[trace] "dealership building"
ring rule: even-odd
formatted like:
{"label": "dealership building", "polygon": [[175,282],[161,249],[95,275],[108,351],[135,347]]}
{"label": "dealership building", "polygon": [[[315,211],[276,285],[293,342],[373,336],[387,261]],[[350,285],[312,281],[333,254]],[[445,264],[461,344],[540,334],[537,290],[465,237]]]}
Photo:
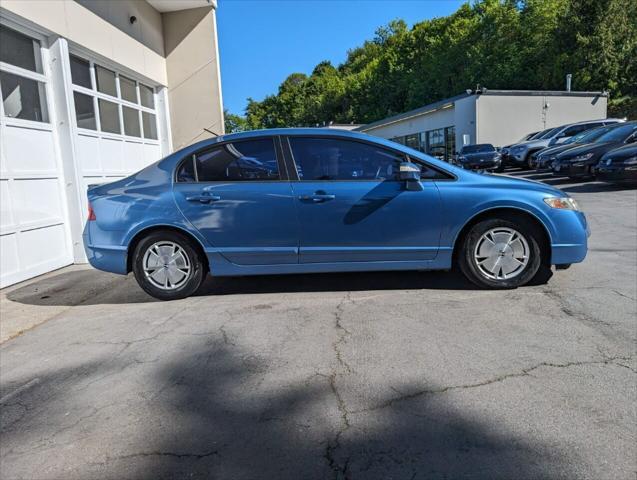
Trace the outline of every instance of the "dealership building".
{"label": "dealership building", "polygon": [[129,0],[107,1],[57,0],[3,0],[0,4],[0,211],[0,288],[66,265],[86,262],[81,235],[87,214],[86,185],[123,178],[179,148],[207,137],[224,133],[216,26],[216,0]]}
{"label": "dealership building", "polygon": [[490,90],[483,88],[475,91],[470,90],[460,95],[446,99],[400,114],[358,127],[357,131],[396,141],[448,161],[463,145],[489,143],[499,147],[515,142],[528,133],[580,121],[607,118],[607,94],[603,92]]}

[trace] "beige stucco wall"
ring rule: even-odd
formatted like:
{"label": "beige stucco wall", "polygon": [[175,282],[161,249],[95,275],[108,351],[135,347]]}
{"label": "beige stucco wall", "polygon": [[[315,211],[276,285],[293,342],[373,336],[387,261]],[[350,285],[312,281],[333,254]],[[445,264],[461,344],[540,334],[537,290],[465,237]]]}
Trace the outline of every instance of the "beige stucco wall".
{"label": "beige stucco wall", "polygon": [[163,14],[164,40],[173,147],[177,149],[213,135],[203,130],[205,128],[217,134],[224,133],[223,113],[220,82],[215,10],[211,8],[199,8]]}
{"label": "beige stucco wall", "polygon": [[476,138],[476,143],[491,143],[496,146],[503,146],[515,142],[528,133],[580,121],[607,118],[607,96],[561,96],[539,95],[514,96],[506,95],[482,95],[477,97],[476,106],[476,121],[477,125]]}
{"label": "beige stucco wall", "polygon": [[[161,34],[161,15],[145,2],[133,0],[97,1],[90,10],[78,2],[67,0],[2,0],[0,6],[5,10],[28,20],[52,33],[65,37],[70,41],[118,63],[146,77],[157,84],[167,85],[166,62],[163,56],[155,50],[163,43],[157,39]],[[129,13],[138,17],[138,25],[131,25],[125,17]]]}

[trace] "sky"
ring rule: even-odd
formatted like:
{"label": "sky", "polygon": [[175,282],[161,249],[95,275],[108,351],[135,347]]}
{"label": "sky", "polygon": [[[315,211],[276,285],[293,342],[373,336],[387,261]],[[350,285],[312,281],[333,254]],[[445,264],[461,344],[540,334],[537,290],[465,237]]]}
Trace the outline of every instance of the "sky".
{"label": "sky", "polygon": [[365,40],[372,39],[377,28],[397,18],[405,20],[409,26],[426,19],[448,15],[454,12],[463,2],[459,0],[218,0],[217,18],[223,102],[226,109],[233,113],[242,114],[247,103],[248,96],[261,101],[266,95],[276,93],[279,85],[289,74],[297,72],[310,74],[317,63],[328,59],[336,66],[344,61],[348,50],[361,45]]}

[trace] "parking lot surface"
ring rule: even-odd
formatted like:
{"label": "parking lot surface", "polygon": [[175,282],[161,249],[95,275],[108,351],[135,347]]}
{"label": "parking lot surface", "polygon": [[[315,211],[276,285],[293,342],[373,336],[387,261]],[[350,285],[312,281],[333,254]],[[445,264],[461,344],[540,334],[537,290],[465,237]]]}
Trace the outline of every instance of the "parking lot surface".
{"label": "parking lot surface", "polygon": [[548,283],[503,292],[478,290],[456,273],[417,272],[342,274],[209,279],[199,296],[168,303],[153,300],[139,289],[131,275],[125,278],[85,268],[65,270],[5,291],[3,316],[36,316],[45,322],[0,345],[2,433],[0,445],[0,475],[3,479],[192,478],[267,479],[359,478],[363,479],[474,478],[553,478],[634,479],[637,468],[637,318],[637,191],[595,183],[574,183],[548,175],[511,172],[516,175],[546,181],[566,190],[582,204],[591,225],[590,252],[585,262],[554,274]]}

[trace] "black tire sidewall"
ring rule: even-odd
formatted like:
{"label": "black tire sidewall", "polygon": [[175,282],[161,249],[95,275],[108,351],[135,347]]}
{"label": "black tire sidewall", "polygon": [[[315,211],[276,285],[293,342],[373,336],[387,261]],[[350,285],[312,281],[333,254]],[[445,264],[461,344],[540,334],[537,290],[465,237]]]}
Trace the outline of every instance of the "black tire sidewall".
{"label": "black tire sidewall", "polygon": [[[132,270],[139,285],[145,292],[154,297],[161,300],[173,300],[185,298],[191,295],[197,291],[205,279],[204,269],[205,265],[200,255],[186,236],[172,231],[157,231],[151,233],[139,241],[133,253],[132,264]],[[193,268],[193,272],[189,280],[183,285],[177,289],[173,290],[163,290],[157,287],[148,280],[143,270],[143,258],[145,253],[150,246],[160,241],[168,241],[173,242],[182,247],[187,256]]]}
{"label": "black tire sidewall", "polygon": [[[458,257],[461,270],[470,281],[483,288],[500,289],[511,289],[524,285],[533,279],[542,265],[542,257],[538,234],[535,227],[523,221],[495,218],[481,221],[472,227],[464,238],[461,251]],[[473,252],[481,236],[488,231],[500,227],[504,227],[514,229],[524,236],[529,246],[530,252],[530,260],[522,273],[513,278],[505,280],[495,280],[485,277],[480,271],[476,264]]]}

